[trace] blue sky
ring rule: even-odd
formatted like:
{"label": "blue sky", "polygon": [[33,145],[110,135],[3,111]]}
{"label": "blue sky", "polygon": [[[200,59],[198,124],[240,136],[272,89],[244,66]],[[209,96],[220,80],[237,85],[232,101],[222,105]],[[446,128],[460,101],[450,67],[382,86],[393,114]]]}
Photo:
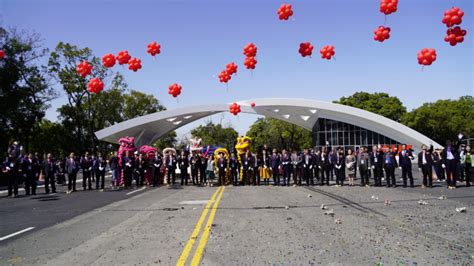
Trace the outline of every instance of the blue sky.
{"label": "blue sky", "polygon": [[[426,102],[473,94],[473,0],[400,0],[397,12],[388,16],[386,23],[392,30],[390,39],[381,44],[373,40],[373,30],[384,23],[384,15],[379,12],[379,0],[371,0],[243,1],[218,0],[208,1],[83,1],[0,0],[0,22],[2,26],[37,31],[44,39],[44,45],[52,50],[59,41],[91,48],[97,56],[125,50],[142,59],[143,68],[137,74],[119,66],[113,69],[123,73],[130,87],[154,95],[168,108],[210,103],[223,103],[252,98],[267,97],[294,97],[331,101],[358,91],[385,92],[398,97],[410,110]],[[441,21],[444,11],[456,5],[465,11],[462,27],[469,31],[464,43],[452,47],[443,40],[447,28]],[[243,134],[256,117],[251,115],[232,116],[227,114],[212,117],[212,121],[233,125]],[[243,67],[242,47],[250,41],[258,46],[258,63],[253,75]],[[436,62],[422,71],[416,57],[418,51],[424,48],[436,48],[438,57]],[[217,75],[232,60],[239,65],[238,73],[229,83],[229,89],[218,81]],[[288,21],[278,21],[276,11],[282,2],[293,4],[294,16]],[[302,58],[298,53],[299,43],[309,41],[315,46],[312,58]],[[320,58],[319,49],[328,44],[335,46],[336,60],[327,61]],[[152,40],[162,44],[162,52],[154,61],[146,52],[146,47]],[[183,86],[183,92],[178,102],[167,94],[167,87],[175,81]],[[46,116],[55,121],[56,109],[66,101],[61,98],[53,102]],[[177,131],[181,135],[204,121],[199,121]]]}

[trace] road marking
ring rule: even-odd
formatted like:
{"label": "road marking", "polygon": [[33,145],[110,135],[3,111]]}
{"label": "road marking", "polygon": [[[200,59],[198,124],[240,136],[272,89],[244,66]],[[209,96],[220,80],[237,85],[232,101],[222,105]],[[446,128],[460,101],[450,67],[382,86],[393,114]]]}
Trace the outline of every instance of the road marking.
{"label": "road marking", "polygon": [[132,194],[143,190],[147,188],[146,187],[142,187],[144,188],[137,189],[133,191],[126,193],[126,195],[131,195]]}
{"label": "road marking", "polygon": [[185,263],[190,253],[195,242],[199,235],[202,225],[203,224],[208,212],[211,205],[214,201],[218,193],[223,190],[223,187],[219,187],[208,201],[191,235],[189,240],[186,245],[177,263],[177,266],[181,266],[186,264]]}
{"label": "road marking", "polygon": [[177,204],[184,205],[204,205],[208,203],[210,201],[208,200],[193,200],[189,201],[182,201]]}
{"label": "road marking", "polygon": [[213,208],[210,215],[207,223],[202,235],[191,263],[192,266],[198,266],[202,257],[202,254],[209,238],[209,236],[213,221],[222,196],[225,189],[225,187],[224,186],[222,190],[221,190],[219,195],[213,206]]}
{"label": "road marking", "polygon": [[19,231],[3,237],[0,237],[0,241],[2,241],[12,237],[23,233],[31,230],[35,228],[33,227],[29,227],[25,229]]}

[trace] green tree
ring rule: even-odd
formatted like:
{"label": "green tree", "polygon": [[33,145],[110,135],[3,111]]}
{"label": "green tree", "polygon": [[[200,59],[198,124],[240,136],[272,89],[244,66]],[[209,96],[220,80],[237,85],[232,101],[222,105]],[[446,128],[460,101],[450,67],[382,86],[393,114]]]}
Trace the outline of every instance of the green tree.
{"label": "green tree", "polygon": [[209,145],[222,146],[227,148],[231,150],[235,145],[236,140],[238,136],[238,132],[230,126],[228,127],[224,127],[220,124],[215,124],[210,121],[205,124],[206,125],[201,125],[190,132],[194,136],[202,139],[202,145],[204,146]]}
{"label": "green tree", "polygon": [[406,114],[402,117],[401,122],[407,126],[427,136],[442,145],[449,139],[457,139],[457,134],[462,133],[467,137],[474,137],[474,98],[471,96],[464,96],[456,100],[439,100],[433,103],[426,103]]}
{"label": "green tree", "polygon": [[22,32],[13,29],[8,32],[2,31],[2,36],[0,36],[0,48],[5,52],[5,56],[0,63],[0,120],[2,125],[0,128],[0,147],[5,150],[10,141],[14,139],[20,140],[24,145],[26,150],[28,150],[38,124],[44,116],[51,100],[57,96],[56,92],[50,87],[44,73],[43,69],[38,61],[47,53],[46,49],[41,48],[41,40],[39,35]]}
{"label": "green tree", "polygon": [[275,148],[279,150],[285,149],[290,150],[301,150],[305,148],[312,148],[312,133],[308,130],[296,125],[280,120],[272,118],[259,118],[250,128],[246,135],[252,138],[252,149],[255,151],[260,150],[265,144],[271,148]]}
{"label": "green tree", "polygon": [[177,142],[177,135],[175,131],[173,131],[166,134],[157,140],[153,145],[155,147],[160,150],[162,150],[165,148],[170,147],[174,147]]}
{"label": "green tree", "polygon": [[356,92],[352,96],[346,97],[342,97],[337,101],[333,101],[336,103],[347,105],[369,111],[375,113],[393,120],[399,122],[401,118],[406,112],[406,108],[398,98],[390,95],[386,93],[378,93]]}
{"label": "green tree", "polygon": [[31,142],[31,151],[37,152],[40,154],[46,155],[47,153],[51,153],[57,156],[63,157],[67,156],[65,148],[69,145],[70,141],[74,141],[66,134],[65,128],[61,124],[56,122],[52,122],[46,119],[44,119],[38,123],[37,129],[34,137],[34,141]]}

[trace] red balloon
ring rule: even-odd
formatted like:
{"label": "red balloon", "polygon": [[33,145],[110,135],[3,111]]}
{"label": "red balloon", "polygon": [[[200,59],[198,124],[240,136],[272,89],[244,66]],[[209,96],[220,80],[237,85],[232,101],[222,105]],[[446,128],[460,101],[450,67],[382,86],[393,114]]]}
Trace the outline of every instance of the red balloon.
{"label": "red balloon", "polygon": [[0,50],[0,59],[3,59],[5,56],[5,52],[2,50]]}
{"label": "red balloon", "polygon": [[116,61],[115,58],[116,57],[112,54],[107,54],[102,57],[102,63],[104,67],[110,68],[114,66]]}
{"label": "red balloon", "polygon": [[247,69],[255,69],[256,63],[257,65],[257,60],[253,57],[246,57],[245,62],[244,60],[244,65],[245,65]]}
{"label": "red balloon", "polygon": [[442,21],[442,23],[447,24],[445,25],[449,28],[455,25],[460,25],[462,22],[462,18],[464,14],[464,13],[461,9],[457,7],[454,7],[450,9],[445,11]]}
{"label": "red balloon", "polygon": [[76,70],[79,74],[81,76],[84,78],[91,73],[92,67],[88,61],[82,61],[81,63],[77,65]]}
{"label": "red balloon", "polygon": [[300,53],[302,57],[306,57],[307,56],[311,57],[312,53],[314,47],[312,46],[310,42],[300,43],[299,53]]}
{"label": "red balloon", "polygon": [[417,55],[418,63],[421,65],[430,65],[435,61],[437,56],[436,51],[437,50],[433,49],[423,48]]}
{"label": "red balloon", "polygon": [[279,19],[282,20],[288,20],[290,16],[292,16],[293,15],[292,6],[291,4],[282,4],[278,10],[277,13],[279,15]]}
{"label": "red balloon", "polygon": [[380,3],[380,12],[385,13],[383,14],[388,15],[397,11],[398,0],[381,0]]}
{"label": "red balloon", "polygon": [[141,61],[142,60],[135,58],[133,58],[128,61],[129,68],[128,66],[128,68],[133,71],[136,72],[140,69],[142,68]]}
{"label": "red balloon", "polygon": [[374,40],[381,42],[382,42],[390,38],[390,33],[391,29],[389,27],[379,26],[374,32]]}
{"label": "red balloon", "polygon": [[153,42],[149,44],[148,43],[147,49],[147,53],[148,53],[153,56],[158,55],[156,54],[160,54],[160,48],[161,48],[160,44],[159,44],[155,41]]}
{"label": "red balloon", "polygon": [[98,78],[91,78],[93,79],[89,80],[87,87],[89,92],[92,93],[98,93],[102,91],[104,87],[104,83]]}
{"label": "red balloon", "polygon": [[252,109],[253,108],[256,106],[255,102],[252,102],[251,105]]}
{"label": "red balloon", "polygon": [[461,43],[464,41],[464,37],[467,33],[467,31],[466,30],[462,30],[461,27],[457,26],[453,28],[449,28],[447,31],[447,35],[444,39],[445,41],[450,43],[451,46],[454,46],[458,44],[456,43]]}
{"label": "red balloon", "polygon": [[228,64],[227,63],[226,70],[230,75],[236,74],[237,73],[237,69],[238,67],[234,62],[232,62]]}
{"label": "red balloon", "polygon": [[168,89],[168,93],[174,97],[175,97],[175,98],[181,94],[182,87],[180,87],[182,86],[176,83],[175,83],[171,85],[170,85]]}
{"label": "red balloon", "polygon": [[257,53],[257,47],[252,43],[248,43],[244,48],[244,52],[243,52],[246,57],[255,57]]}
{"label": "red balloon", "polygon": [[219,75],[219,79],[221,81],[219,82],[226,83],[231,79],[231,74],[229,74],[227,70],[222,71]]}
{"label": "red balloon", "polygon": [[325,45],[320,51],[322,58],[325,59],[329,60],[335,55],[334,46],[330,45]]}
{"label": "red balloon", "polygon": [[121,51],[117,54],[116,58],[119,64],[122,65],[127,64],[131,58],[131,57],[128,52],[129,51],[123,50],[125,51]]}
{"label": "red balloon", "polygon": [[234,103],[230,105],[229,109],[231,114],[235,115],[233,116],[239,115],[237,114],[241,112],[241,108],[240,105],[234,102]]}

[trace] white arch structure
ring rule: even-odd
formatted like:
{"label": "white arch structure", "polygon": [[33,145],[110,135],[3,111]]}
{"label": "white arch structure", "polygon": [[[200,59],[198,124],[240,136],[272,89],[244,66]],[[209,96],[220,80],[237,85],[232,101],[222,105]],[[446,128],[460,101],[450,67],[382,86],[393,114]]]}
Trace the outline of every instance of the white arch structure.
{"label": "white arch structure", "polygon": [[[311,131],[319,118],[329,119],[355,125],[383,135],[400,143],[407,143],[413,145],[415,149],[419,149],[422,144],[432,145],[436,148],[442,148],[442,146],[416,131],[406,126],[392,120],[368,111],[344,105],[308,99],[280,98],[263,98],[239,101],[242,113],[255,114],[278,119],[298,125]],[[222,112],[229,112],[229,104],[217,104],[213,105],[203,105],[186,107],[158,112],[128,120],[103,129],[95,133],[98,139],[112,143],[117,143],[119,138],[126,136],[135,136],[136,145],[150,144],[167,133],[199,119]],[[251,103],[255,103],[255,107],[251,107]]]}

